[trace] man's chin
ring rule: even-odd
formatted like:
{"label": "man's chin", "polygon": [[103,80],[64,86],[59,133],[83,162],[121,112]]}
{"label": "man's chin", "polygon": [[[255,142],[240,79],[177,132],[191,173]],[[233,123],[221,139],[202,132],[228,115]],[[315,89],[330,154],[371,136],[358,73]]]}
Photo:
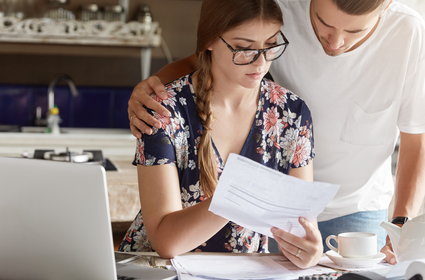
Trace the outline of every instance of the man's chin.
{"label": "man's chin", "polygon": [[327,55],[332,56],[337,56],[342,54],[345,53],[345,49],[330,50],[324,47],[323,48],[324,51]]}
{"label": "man's chin", "polygon": [[342,54],[351,50],[352,47],[351,46],[349,47],[345,46],[337,49],[330,49],[328,48],[321,42],[322,47],[325,53],[330,56],[337,56]]}

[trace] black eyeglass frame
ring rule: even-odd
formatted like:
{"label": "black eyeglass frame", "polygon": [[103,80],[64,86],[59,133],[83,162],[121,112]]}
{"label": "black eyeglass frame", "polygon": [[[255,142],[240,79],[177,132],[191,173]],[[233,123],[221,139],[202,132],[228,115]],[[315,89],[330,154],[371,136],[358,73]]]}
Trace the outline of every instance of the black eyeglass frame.
{"label": "black eyeglass frame", "polygon": [[[281,56],[282,56],[286,49],[289,43],[289,42],[283,33],[282,31],[279,32],[282,37],[284,41],[283,43],[267,48],[261,49],[248,49],[250,48],[242,49],[235,49],[220,36],[219,37],[225,44],[227,47],[233,54],[232,60],[235,65],[248,65],[253,63],[258,59],[261,54],[263,54],[266,61],[272,61],[277,59]],[[240,52],[244,52],[242,51],[256,51],[257,53],[253,58],[251,62],[247,63],[236,63],[235,60],[235,55]],[[284,46],[284,48],[281,54],[275,58],[271,60],[268,60],[266,56],[266,52],[271,49],[278,47],[282,47],[280,46]]]}

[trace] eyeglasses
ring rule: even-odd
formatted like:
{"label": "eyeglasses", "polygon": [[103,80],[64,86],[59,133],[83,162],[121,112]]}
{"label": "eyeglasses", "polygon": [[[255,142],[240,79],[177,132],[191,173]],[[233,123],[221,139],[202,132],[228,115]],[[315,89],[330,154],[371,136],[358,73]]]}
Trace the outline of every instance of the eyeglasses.
{"label": "eyeglasses", "polygon": [[281,36],[281,40],[284,42],[271,47],[262,49],[235,49],[229,44],[220,36],[219,38],[225,43],[228,48],[233,54],[233,63],[237,65],[247,65],[252,63],[256,61],[262,53],[264,56],[266,61],[272,61],[278,59],[284,52],[289,42],[282,32],[279,32]]}

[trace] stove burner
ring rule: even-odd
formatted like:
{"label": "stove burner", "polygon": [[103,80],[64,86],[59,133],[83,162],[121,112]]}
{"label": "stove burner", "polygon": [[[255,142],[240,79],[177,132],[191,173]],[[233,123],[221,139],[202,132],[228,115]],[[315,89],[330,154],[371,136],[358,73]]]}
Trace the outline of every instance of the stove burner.
{"label": "stove burner", "polygon": [[67,151],[69,152],[56,153],[52,152],[46,152],[44,155],[44,159],[59,161],[72,162],[81,163],[88,162],[92,154],[88,153],[82,153],[80,154],[75,152],[71,152]]}
{"label": "stove burner", "polygon": [[65,152],[56,153],[53,149],[44,150],[42,149],[35,149],[33,159],[41,159],[61,161],[79,163],[98,163],[104,166],[106,171],[116,171],[117,169],[113,163],[108,159],[103,157],[103,154],[101,150],[85,150],[81,153],[71,152],[67,148]]}

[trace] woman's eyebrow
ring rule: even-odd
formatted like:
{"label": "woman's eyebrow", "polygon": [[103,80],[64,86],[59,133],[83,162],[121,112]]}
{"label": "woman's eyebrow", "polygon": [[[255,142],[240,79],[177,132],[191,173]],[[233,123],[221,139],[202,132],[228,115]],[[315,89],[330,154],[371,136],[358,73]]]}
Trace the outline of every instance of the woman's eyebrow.
{"label": "woman's eyebrow", "polygon": [[[231,39],[235,40],[239,40],[248,42],[252,43],[256,41],[254,40],[242,37],[235,37]],[[277,35],[277,33],[278,35],[280,31],[277,31],[277,32],[268,38],[267,40],[271,39]]]}

